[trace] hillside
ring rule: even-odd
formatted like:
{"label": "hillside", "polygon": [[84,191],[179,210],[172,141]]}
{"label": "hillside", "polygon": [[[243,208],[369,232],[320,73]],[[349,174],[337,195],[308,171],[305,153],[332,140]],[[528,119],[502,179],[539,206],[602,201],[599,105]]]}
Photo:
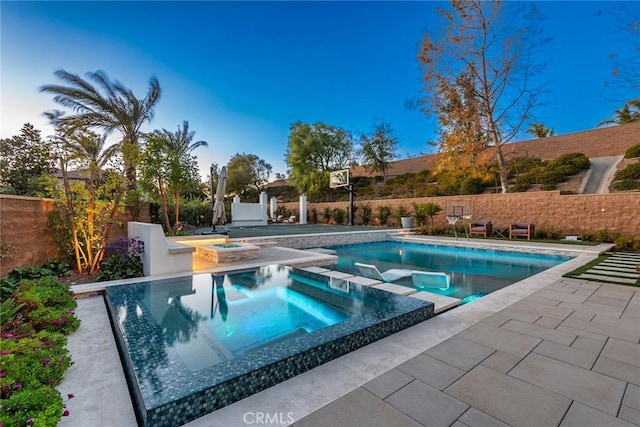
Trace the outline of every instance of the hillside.
{"label": "hillside", "polygon": [[[515,159],[536,158],[545,161],[550,161],[568,153],[581,153],[590,159],[614,156],[623,156],[628,148],[640,142],[640,123],[630,124],[524,141],[508,144],[503,148],[507,162]],[[378,174],[369,171],[363,166],[351,167],[351,178],[361,199],[378,198],[419,197],[429,195],[451,195],[455,190],[443,189],[441,182],[438,189],[428,173],[436,168],[438,154],[433,154],[395,161],[390,164],[388,182],[384,184],[373,178]],[[588,175],[587,170],[582,170],[577,173],[556,181],[548,187],[534,181],[520,188],[514,186],[513,191],[537,191],[543,189],[554,189],[571,193],[580,193],[583,186],[583,178]],[[293,201],[297,199],[297,191],[282,180],[267,184],[265,188],[269,195],[283,201]],[[490,162],[495,162],[495,151],[488,148],[482,155]],[[334,200],[342,200],[347,196],[341,192],[335,192],[333,196]],[[484,192],[492,192],[491,183],[483,182]],[[618,170],[629,163],[635,163],[635,158],[619,163]]]}
{"label": "hillside", "polygon": [[[565,153],[580,152],[590,158],[623,155],[629,147],[640,142],[640,122],[623,125],[597,129],[511,143],[505,146],[505,155],[508,160],[520,157],[535,157],[545,160],[552,160]],[[389,169],[389,176],[395,176],[407,173],[417,173],[425,169],[433,170],[436,166],[437,154],[433,154],[395,161],[391,165]],[[377,174],[368,171],[362,166],[351,168],[351,176],[372,176]],[[490,149],[485,151],[484,156],[495,158],[494,151]]]}

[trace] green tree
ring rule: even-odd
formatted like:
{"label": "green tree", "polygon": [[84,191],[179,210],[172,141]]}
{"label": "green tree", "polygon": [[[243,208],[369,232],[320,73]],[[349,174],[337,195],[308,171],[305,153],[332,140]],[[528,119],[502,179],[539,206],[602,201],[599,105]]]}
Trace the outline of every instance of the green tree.
{"label": "green tree", "polygon": [[75,129],[72,133],[66,135],[65,142],[63,149],[66,153],[66,162],[61,163],[63,168],[68,164],[74,166],[77,171],[82,171],[87,184],[78,188],[71,188],[66,177],[68,171],[62,171],[65,178],[64,190],[69,197],[75,199],[68,207],[69,211],[73,213],[71,220],[76,222],[75,230],[79,234],[77,241],[80,257],[77,261],[81,262],[81,269],[93,274],[97,273],[99,264],[103,257],[102,249],[108,242],[112,226],[120,206],[120,201],[124,192],[125,182],[120,174],[114,170],[107,171],[109,164],[120,152],[119,143],[106,147],[106,135],[100,136],[91,131],[80,129]]}
{"label": "green tree", "polygon": [[[62,190],[57,195],[57,204],[62,212],[63,227],[69,231],[77,272],[97,273],[104,253],[102,249],[108,242],[112,226],[119,209],[125,186],[125,181],[119,168],[122,164],[118,156],[120,152],[119,144],[106,147],[106,135],[100,136],[84,127],[78,122],[65,121],[62,111],[51,111],[43,113],[55,127],[55,135],[51,138],[52,146],[56,147],[63,184]],[[85,179],[84,183],[70,184],[68,177],[69,167]]]}
{"label": "green tree", "polygon": [[460,92],[465,91],[467,87],[460,87],[460,76],[467,72],[470,79],[470,92],[478,109],[478,120],[490,146],[495,150],[499,164],[502,192],[508,192],[509,188],[503,146],[512,140],[520,131],[536,103],[540,89],[534,86],[533,76],[539,71],[541,62],[533,62],[533,55],[545,41],[539,39],[541,19],[533,4],[452,0],[450,9],[437,8],[444,21],[444,31],[434,30],[427,33],[423,39],[419,57],[423,70],[423,82],[426,95],[421,101],[425,112],[438,116],[442,104],[437,102],[438,96],[452,87],[458,87]]}
{"label": "green tree", "polygon": [[145,97],[141,99],[137,98],[132,91],[118,81],[111,81],[104,71],[99,71],[87,73],[87,80],[67,71],[60,69],[53,74],[67,85],[43,85],[39,91],[53,94],[55,102],[71,110],[73,114],[62,119],[67,122],[79,123],[88,128],[99,128],[107,131],[116,130],[121,132],[126,174],[130,189],[135,189],[136,183],[136,171],[135,158],[128,146],[138,146],[141,133],[140,129],[143,124],[152,120],[154,115],[154,108],[160,98],[161,91],[157,78],[153,76],[149,81],[149,89]]}
{"label": "green tree", "polygon": [[264,160],[253,154],[242,154],[236,153],[230,160],[227,166],[227,192],[234,193],[244,198],[252,198],[258,195],[258,192],[261,186],[267,183],[272,170],[272,166]]}
{"label": "green tree", "polygon": [[160,202],[164,218],[164,226],[167,233],[171,231],[168,209],[168,191],[169,182],[171,178],[172,166],[175,165],[175,160],[167,148],[166,140],[161,132],[156,131],[145,136],[145,144],[143,154],[140,161],[141,181],[142,187],[149,193],[156,196]]}
{"label": "green tree", "polygon": [[318,121],[312,125],[301,122],[297,122],[291,125],[288,146],[285,156],[285,160],[288,166],[288,178],[300,193],[310,194],[317,193],[325,193],[328,199],[330,194],[329,189],[329,171],[344,169],[349,164],[353,157],[353,139],[350,133],[338,127],[332,126]]}
{"label": "green tree", "polygon": [[385,182],[387,178],[389,165],[397,156],[397,149],[399,142],[397,137],[394,133],[391,125],[383,121],[379,121],[374,124],[372,133],[362,135],[360,139],[362,159],[366,169],[372,171],[381,173]]}
{"label": "green tree", "polygon": [[[174,132],[163,129],[162,132],[166,145],[166,149],[170,151],[172,160],[175,163],[172,168],[172,177],[170,180],[170,188],[173,198],[175,209],[175,223],[179,222],[179,210],[180,200],[183,193],[189,187],[197,173],[197,163],[190,153],[200,147],[208,147],[208,143],[205,141],[192,142],[196,131],[189,132],[189,126],[188,121],[184,121],[182,127],[178,126],[178,130]],[[196,173],[194,177],[194,167]]]}
{"label": "green tree", "polygon": [[50,145],[42,140],[40,131],[34,128],[30,123],[25,123],[21,129],[19,135],[0,140],[0,192],[7,194],[24,195],[28,196],[37,194],[41,189],[37,182],[39,177],[55,173],[55,160]]}
{"label": "green tree", "polygon": [[614,117],[600,122],[596,127],[601,127],[618,125],[636,122],[640,121],[640,98],[636,98],[625,103],[621,109],[614,111]]}
{"label": "green tree", "polygon": [[526,131],[527,134],[530,134],[537,138],[543,138],[550,137],[555,135],[555,131],[551,128],[547,128],[544,124],[540,123],[529,123],[529,127]]}

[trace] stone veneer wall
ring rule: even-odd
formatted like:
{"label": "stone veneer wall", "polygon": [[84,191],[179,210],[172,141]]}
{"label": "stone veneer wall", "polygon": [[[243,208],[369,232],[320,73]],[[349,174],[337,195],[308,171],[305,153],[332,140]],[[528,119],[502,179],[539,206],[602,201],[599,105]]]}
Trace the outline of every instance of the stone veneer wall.
{"label": "stone veneer wall", "polygon": [[[2,253],[0,260],[0,276],[6,275],[15,267],[39,266],[51,259],[56,258],[58,251],[48,222],[50,214],[55,208],[53,199],[7,195],[0,194],[0,246]],[[121,214],[117,219],[119,226],[112,227],[110,239],[114,240],[120,237],[127,236],[126,222],[128,221],[125,215]],[[148,209],[141,212],[141,221],[149,223],[150,215]],[[10,246],[5,257],[5,245]]]}
{"label": "stone veneer wall", "polygon": [[362,231],[356,232],[334,233],[306,235],[295,235],[241,239],[251,243],[260,244],[261,241],[276,242],[278,246],[286,247],[294,249],[305,249],[329,246],[352,244],[376,242],[389,240],[389,232],[395,231],[388,229],[382,229],[379,231]]}
{"label": "stone veneer wall", "polygon": [[[640,236],[640,193],[632,192],[589,195],[562,195],[557,191],[498,194],[487,194],[464,196],[450,196],[403,199],[368,200],[356,202],[356,206],[367,204],[373,209],[373,216],[375,216],[377,206],[384,205],[394,210],[401,205],[410,210],[413,204],[431,202],[441,205],[444,211],[435,217],[435,225],[447,225],[444,213],[445,208],[458,204],[471,204],[474,219],[487,219],[492,221],[494,227],[506,227],[515,222],[534,222],[537,230],[558,230],[564,235],[578,235],[584,231],[595,231],[601,229],[615,230],[636,236]],[[348,202],[308,204],[308,213],[314,207],[320,214],[325,207],[347,209]],[[298,203],[282,203],[281,206],[290,209],[298,209]]]}

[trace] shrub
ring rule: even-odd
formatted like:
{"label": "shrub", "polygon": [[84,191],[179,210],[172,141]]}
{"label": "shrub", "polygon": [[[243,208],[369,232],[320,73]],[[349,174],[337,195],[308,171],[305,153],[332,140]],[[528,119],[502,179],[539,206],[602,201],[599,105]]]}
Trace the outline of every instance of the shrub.
{"label": "shrub", "polygon": [[365,204],[361,205],[361,220],[363,225],[367,225],[371,222],[372,216],[372,209],[370,205],[368,204]]}
{"label": "shrub", "polygon": [[331,215],[335,223],[339,225],[343,224],[345,219],[346,214],[343,208],[336,208],[332,211]]}
{"label": "shrub", "polygon": [[613,189],[615,190],[622,191],[639,190],[640,188],[640,180],[624,179],[623,180],[617,181],[613,183]]}
{"label": "shrub", "polygon": [[623,180],[640,179],[640,162],[637,163],[631,164],[627,166],[623,169],[618,171],[615,175],[614,180]]}
{"label": "shrub", "polygon": [[633,158],[640,157],[640,144],[636,144],[628,148],[625,153],[625,158]]}
{"label": "shrub", "polygon": [[548,234],[547,230],[541,229],[537,229],[535,233],[535,237],[538,239],[546,239]]}
{"label": "shrub", "polygon": [[562,166],[569,166],[577,172],[582,170],[586,170],[590,168],[590,163],[588,157],[582,153],[566,153],[553,160],[548,163],[547,168],[550,169],[556,169]]}
{"label": "shrub", "polygon": [[[0,424],[6,427],[27,425],[56,427],[62,415],[68,415],[68,411],[63,412],[64,404],[59,392],[53,388],[60,383],[71,362],[66,346],[66,334],[78,328],[79,321],[71,310],[76,307],[76,303],[68,287],[51,276],[36,279],[22,279],[14,294],[15,300],[23,305],[17,317],[2,326],[0,364]],[[62,316],[66,316],[67,320],[62,320]]]}
{"label": "shrub", "polygon": [[184,222],[176,222],[172,227],[172,233],[170,233],[174,236],[180,236],[193,235],[196,229],[196,227],[188,223]]}
{"label": "shrub", "polygon": [[425,225],[426,217],[429,217],[431,220],[431,224],[433,227],[433,217],[442,210],[441,206],[435,203],[429,202],[422,204],[413,204],[414,216],[418,225],[421,226]]}
{"label": "shrub", "polygon": [[482,179],[477,177],[464,177],[460,184],[460,189],[459,193],[463,195],[479,194],[483,192],[484,188]]}
{"label": "shrub", "polygon": [[526,157],[521,158],[517,158],[512,160],[507,163],[507,172],[509,176],[514,176],[526,173],[536,168],[543,166],[543,162],[540,158]]}
{"label": "shrub", "polygon": [[331,211],[328,207],[324,207],[323,211],[322,212],[322,216],[325,224],[328,224],[331,217],[332,212]]}
{"label": "shrub", "polygon": [[318,222],[318,212],[316,208],[315,207],[310,210],[310,222],[314,224],[317,224]]}
{"label": "shrub", "polygon": [[6,399],[0,400],[2,407],[0,414],[0,424],[4,427],[9,427],[30,425],[48,427],[53,427],[57,426],[63,412],[63,401],[58,391],[48,386],[43,386],[36,388],[22,388],[14,393]]}
{"label": "shrub", "polygon": [[605,243],[613,243],[613,236],[615,233],[605,229],[600,229],[595,232],[594,239],[595,241]]}
{"label": "shrub", "polygon": [[137,277],[141,277],[143,273],[142,255],[144,251],[144,242],[138,239],[134,238],[121,237],[115,242],[106,245],[103,249],[106,255],[101,263],[99,272],[96,278],[98,281],[113,280]]}
{"label": "shrub", "polygon": [[616,233],[613,237],[613,241],[616,250],[632,250],[634,247],[635,239],[633,236],[623,233]]}
{"label": "shrub", "polygon": [[382,205],[381,205],[377,207],[377,214],[376,218],[378,221],[380,225],[386,225],[388,220],[391,215],[391,210],[388,206]]}

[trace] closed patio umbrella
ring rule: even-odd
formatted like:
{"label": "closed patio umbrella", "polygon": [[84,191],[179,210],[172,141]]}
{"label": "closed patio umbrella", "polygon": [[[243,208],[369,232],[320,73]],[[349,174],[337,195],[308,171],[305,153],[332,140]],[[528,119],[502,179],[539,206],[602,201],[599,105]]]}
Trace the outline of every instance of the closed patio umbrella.
{"label": "closed patio umbrella", "polygon": [[224,202],[224,198],[226,189],[227,173],[226,166],[223,166],[221,170],[219,175],[215,198],[215,201],[213,209],[213,229],[215,230],[216,224],[224,224],[226,220],[226,216]]}

